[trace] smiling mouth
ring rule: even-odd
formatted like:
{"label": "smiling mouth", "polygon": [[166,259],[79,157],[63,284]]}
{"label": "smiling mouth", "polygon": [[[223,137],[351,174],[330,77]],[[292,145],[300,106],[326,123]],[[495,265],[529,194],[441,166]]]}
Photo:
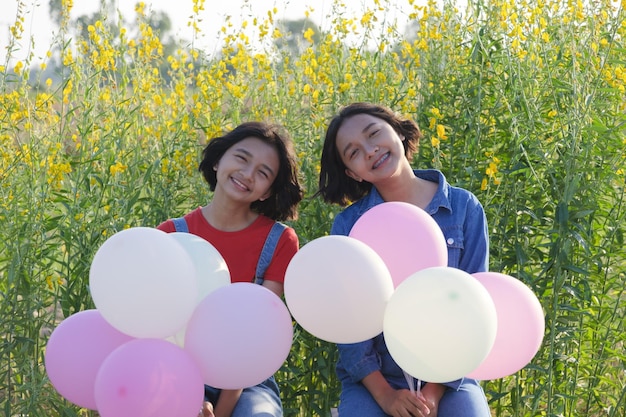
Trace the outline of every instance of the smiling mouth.
{"label": "smiling mouth", "polygon": [[372,167],[372,169],[376,169],[377,168],[388,159],[390,155],[389,152],[388,152],[383,155],[376,161]]}
{"label": "smiling mouth", "polygon": [[237,179],[233,177],[231,177],[232,182],[239,188],[246,191],[249,191],[249,188],[243,183]]}

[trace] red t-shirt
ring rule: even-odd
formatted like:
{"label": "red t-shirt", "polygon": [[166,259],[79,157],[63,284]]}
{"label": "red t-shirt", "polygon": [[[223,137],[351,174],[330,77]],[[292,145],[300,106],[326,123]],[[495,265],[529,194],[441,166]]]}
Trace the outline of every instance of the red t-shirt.
{"label": "red t-shirt", "polygon": [[[232,282],[253,282],[257,264],[263,246],[272,226],[275,222],[266,216],[260,215],[253,223],[243,230],[232,232],[221,231],[211,226],[202,214],[201,207],[184,216],[190,233],[194,234],[206,240],[214,246],[223,257],[228,267]],[[264,279],[283,283],[286,269],[289,263],[299,248],[299,243],[297,235],[291,227],[287,227],[281,235],[272,259],[264,275]],[[173,220],[168,220],[160,224],[157,228],[168,233],[176,232]]]}

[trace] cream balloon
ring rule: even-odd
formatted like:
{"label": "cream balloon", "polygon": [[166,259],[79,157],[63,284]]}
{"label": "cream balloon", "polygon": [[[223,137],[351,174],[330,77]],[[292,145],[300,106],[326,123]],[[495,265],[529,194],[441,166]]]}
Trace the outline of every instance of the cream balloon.
{"label": "cream balloon", "polygon": [[174,232],[169,235],[177,240],[187,252],[195,266],[198,290],[197,304],[207,295],[216,289],[231,283],[230,273],[227,265],[224,259],[217,249],[208,241],[194,234],[181,232]]}
{"label": "cream balloon", "polygon": [[489,293],[482,284],[468,273],[452,267],[431,267],[419,271],[409,276],[399,285],[389,301],[384,317],[383,332],[387,346],[392,357],[400,367],[414,377],[427,382],[440,383],[449,382],[463,377],[479,366],[489,353],[494,343],[497,330],[497,317],[495,305]]}
{"label": "cream balloon", "polygon": [[[194,234],[182,232],[175,232],[168,234],[181,244],[191,258],[196,271],[198,294],[196,301],[196,306],[208,295],[217,289],[231,283],[230,273],[227,264],[217,249],[208,241]],[[167,340],[181,347],[184,347],[185,334],[187,325],[181,330]]]}
{"label": "cream balloon", "polygon": [[164,338],[172,335],[181,330],[192,315],[197,297],[196,273],[192,260],[183,247],[166,233],[155,228],[135,227],[118,232],[105,241],[97,251],[92,262],[89,276],[90,290],[95,305],[106,321],[121,332],[139,338]]}

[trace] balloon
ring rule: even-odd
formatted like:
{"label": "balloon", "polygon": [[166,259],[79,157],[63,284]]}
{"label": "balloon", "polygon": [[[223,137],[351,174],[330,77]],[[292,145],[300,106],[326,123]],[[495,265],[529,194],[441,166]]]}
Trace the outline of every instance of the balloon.
{"label": "balloon", "polygon": [[[180,232],[174,232],[169,235],[177,240],[185,249],[190,256],[195,267],[197,283],[198,293],[196,305],[207,295],[216,289],[223,286],[229,285],[231,282],[230,272],[226,263],[219,251],[209,242],[198,236],[190,233]],[[184,342],[186,326],[169,339],[169,340],[183,348]]]}
{"label": "balloon", "polygon": [[348,235],[365,243],[378,253],[388,267],[395,287],[413,273],[425,268],[441,266],[447,266],[448,260],[447,246],[443,233],[434,219],[423,210],[412,204],[401,202],[385,202],[370,209],[359,218]]}
{"label": "balloon", "polygon": [[51,383],[60,394],[69,401],[81,407],[96,410],[94,387],[97,373],[103,361],[115,349],[133,338],[116,330],[105,320],[97,310],[86,310],[74,314],[63,320],[53,331],[47,343],[45,354],[45,368]]}
{"label": "balloon", "polygon": [[97,409],[101,417],[197,417],[204,400],[204,387],[199,369],[187,352],[179,347],[161,339],[136,339],[121,346],[112,352],[104,361],[97,375],[94,387]]}
{"label": "balloon", "polygon": [[540,302],[531,289],[519,280],[504,274],[493,272],[482,272],[472,274],[487,290],[494,302],[497,314],[498,325],[494,344],[487,358],[474,370],[467,375],[472,378],[479,379],[496,379],[513,374],[521,369],[529,363],[538,351],[542,342],[545,328],[544,315]]}
{"label": "balloon", "polygon": [[205,297],[198,305],[188,324],[185,336],[184,347],[198,364],[205,384],[222,389],[238,389],[257,385],[271,376],[282,366],[290,351],[293,337],[293,327],[291,317],[284,303],[275,293],[258,284],[238,282],[217,289]]}
{"label": "balloon", "polygon": [[438,383],[449,382],[463,377],[476,368],[487,356],[494,343],[497,327],[496,309],[494,303],[486,289],[468,273],[452,267],[431,267],[414,273],[399,285],[389,301],[384,317],[383,332],[387,346],[392,357],[401,368],[414,377],[424,381]]}
{"label": "balloon", "polygon": [[190,257],[182,246],[166,233],[157,229],[142,227],[137,227],[118,232],[105,241],[97,251],[92,262],[90,272],[90,288],[92,297],[97,308],[111,325],[125,333],[138,338],[162,338],[170,336],[181,330],[193,312],[198,291],[195,268]]}
{"label": "balloon", "polygon": [[198,290],[197,303],[214,290],[231,283],[230,273],[227,264],[217,249],[210,243],[204,239],[191,233],[174,232],[169,235],[176,239],[184,248],[190,256],[195,266]]}
{"label": "balloon", "polygon": [[364,243],[348,236],[333,235],[320,237],[304,245],[291,260],[286,270],[284,288],[286,303],[295,320],[306,330],[318,338],[335,343],[355,343],[369,339],[381,333],[386,305],[394,290],[390,274],[383,261],[374,250]]}

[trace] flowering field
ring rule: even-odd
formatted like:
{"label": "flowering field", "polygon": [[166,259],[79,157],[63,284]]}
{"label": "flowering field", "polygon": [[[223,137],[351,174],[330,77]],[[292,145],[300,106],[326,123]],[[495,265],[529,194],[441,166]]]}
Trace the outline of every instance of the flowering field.
{"label": "flowering field", "polygon": [[[62,0],[61,33],[51,46],[47,61],[11,59],[24,39],[24,2],[20,0],[5,62],[0,67],[0,416],[97,415],[93,411],[77,408],[58,395],[47,379],[42,359],[50,332],[65,316],[93,307],[87,286],[90,263],[97,248],[111,235],[128,227],[151,226],[207,203],[210,194],[196,167],[205,140],[245,120],[262,119],[283,124],[295,140],[307,197],[300,206],[300,219],[293,223],[302,244],[328,233],[336,210],[315,197],[324,127],[339,107],[354,101],[378,101],[418,121],[424,135],[414,166],[440,168],[452,183],[472,190],[484,204],[490,226],[491,270],[513,275],[528,285],[540,299],[546,315],[545,341],[531,364],[514,375],[483,383],[494,416],[626,416],[626,252],[623,239],[626,231],[626,3],[607,0],[472,0],[457,8],[454,2],[415,4],[402,21],[386,19],[387,0],[374,0],[357,15],[347,14],[339,1],[334,5],[329,27],[319,28],[302,16],[298,30],[288,31],[274,9],[237,27],[226,22],[220,31],[223,47],[218,55],[208,55],[188,44],[167,49],[140,2],[131,28],[112,25],[104,16],[77,31],[68,17],[71,0]],[[338,400],[338,386],[334,374],[335,348],[301,330],[297,332],[290,357],[278,374],[287,416],[325,416]],[[195,0],[190,25],[201,31],[194,13],[205,7],[204,0]],[[54,80],[45,70],[55,64]]]}

